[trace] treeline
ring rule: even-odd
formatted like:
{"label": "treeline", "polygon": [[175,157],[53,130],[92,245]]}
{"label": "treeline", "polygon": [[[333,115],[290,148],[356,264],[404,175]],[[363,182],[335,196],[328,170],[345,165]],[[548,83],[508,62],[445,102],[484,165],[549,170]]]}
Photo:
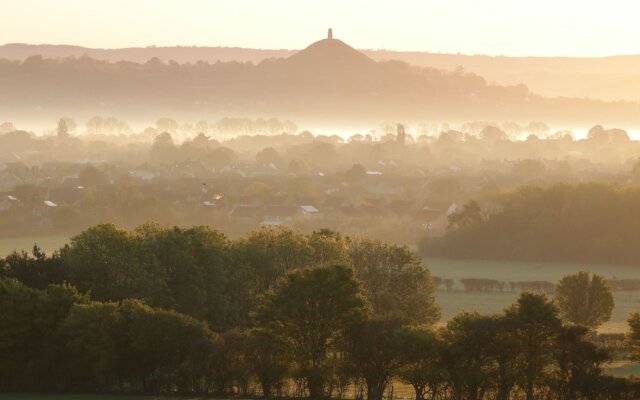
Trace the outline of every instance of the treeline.
{"label": "treeline", "polygon": [[466,291],[488,292],[495,291],[502,292],[506,290],[513,292],[517,291],[526,292],[549,293],[553,293],[555,285],[554,283],[546,281],[512,281],[506,282],[493,279],[475,278],[463,278],[460,281]]}
{"label": "treeline", "polygon": [[[477,278],[464,278],[459,280],[465,291],[488,292],[500,292],[507,291],[514,292],[518,291],[523,292],[531,292],[552,294],[555,289],[555,283],[547,281],[502,281],[493,279]],[[608,283],[613,291],[636,291],[640,290],[640,279],[614,279],[608,279]],[[438,288],[443,287],[447,290],[452,290],[454,282],[450,279],[442,279],[438,277],[433,277],[435,283]]]}
{"label": "treeline", "polygon": [[259,229],[233,241],[220,232],[207,227],[167,228],[152,224],[143,225],[132,231],[123,230],[109,223],[92,227],[73,237],[68,245],[48,257],[35,247],[33,254],[15,253],[0,261],[0,275],[16,279],[30,287],[44,289],[51,284],[71,284],[82,293],[90,292],[94,301],[120,301],[131,298],[138,299],[151,306],[175,310],[206,321],[215,332],[251,325],[250,317],[264,293],[275,286],[279,279],[289,272],[309,266],[335,264],[351,266],[364,287],[376,312],[401,314],[421,323],[437,316],[433,300],[433,285],[429,272],[422,264],[420,258],[406,247],[392,245],[369,239],[351,239],[333,231],[322,230],[306,235],[287,228]]}
{"label": "treeline", "polygon": [[469,202],[456,213],[450,216],[448,232],[441,238],[427,238],[421,242],[421,251],[426,254],[452,257],[535,261],[640,264],[640,249],[636,244],[640,238],[640,232],[637,228],[640,217],[640,187],[598,183],[579,184],[556,184],[548,187],[528,186],[483,200]]}
{"label": "treeline", "polygon": [[[610,318],[613,302],[610,289],[604,278],[583,272],[564,278],[558,285],[555,302],[540,294],[523,293],[517,302],[499,315],[459,314],[441,328],[435,327],[439,317],[432,278],[417,256],[406,248],[366,239],[352,239],[325,229],[306,236],[287,229],[262,229],[234,241],[207,227],[173,228],[145,225],[133,231],[123,231],[112,225],[98,225],[79,234],[51,257],[34,248],[33,254],[15,253],[0,261],[0,391],[236,394],[284,397],[335,398],[353,397],[381,400],[394,382],[403,382],[415,389],[416,399],[469,400],[521,398],[576,399],[634,399],[640,394],[640,382],[603,375],[603,367],[611,355],[594,341],[590,330]],[[640,357],[640,314],[630,317],[632,354]],[[589,293],[587,307],[576,307]]]}

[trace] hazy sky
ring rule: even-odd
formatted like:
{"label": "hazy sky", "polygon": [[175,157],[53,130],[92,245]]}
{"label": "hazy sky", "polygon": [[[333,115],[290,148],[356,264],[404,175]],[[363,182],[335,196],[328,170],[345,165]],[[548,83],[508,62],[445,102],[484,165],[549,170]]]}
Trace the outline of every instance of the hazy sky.
{"label": "hazy sky", "polygon": [[304,0],[71,0],[0,0],[0,42],[74,44],[92,47],[114,47],[184,45],[299,49],[324,36],[328,27],[334,27],[335,36],[358,48],[378,48],[474,54],[534,55],[591,55],[640,54],[640,2],[632,0],[593,1],[589,0],[418,0],[414,1],[342,0],[308,1]]}

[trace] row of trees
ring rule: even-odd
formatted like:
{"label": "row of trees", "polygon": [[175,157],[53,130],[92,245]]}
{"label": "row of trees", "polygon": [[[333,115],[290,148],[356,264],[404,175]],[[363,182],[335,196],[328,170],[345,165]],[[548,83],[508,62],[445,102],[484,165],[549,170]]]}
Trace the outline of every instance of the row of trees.
{"label": "row of trees", "polygon": [[152,306],[175,310],[206,321],[218,333],[236,327],[247,327],[262,295],[275,287],[279,279],[291,271],[312,265],[349,265],[362,285],[376,313],[399,313],[414,323],[426,323],[438,316],[434,300],[434,288],[429,271],[423,266],[420,258],[406,247],[387,244],[376,240],[349,238],[330,230],[322,230],[306,235],[287,228],[260,229],[232,241],[220,232],[207,227],[169,228],[148,224],[129,232],[109,223],[92,227],[73,237],[68,245],[49,257],[37,249],[32,254],[15,253],[0,261],[0,274],[17,279],[31,287],[43,289],[52,284],[70,283],[83,293],[90,291],[93,299],[99,301],[120,301],[130,298],[137,298]]}
{"label": "row of trees", "polygon": [[464,278],[459,280],[463,286],[465,291],[471,291],[486,292],[497,291],[502,292],[506,290],[513,292],[518,291],[522,292],[527,291],[542,293],[553,293],[555,287],[554,283],[546,281],[511,281],[507,282],[494,279],[478,278]]}

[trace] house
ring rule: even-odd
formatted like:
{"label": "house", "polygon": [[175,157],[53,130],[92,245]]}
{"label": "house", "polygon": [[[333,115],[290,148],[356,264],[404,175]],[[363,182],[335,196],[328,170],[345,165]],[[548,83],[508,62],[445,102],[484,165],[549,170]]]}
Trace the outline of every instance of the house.
{"label": "house", "polygon": [[303,205],[299,207],[301,208],[303,217],[307,218],[308,219],[317,218],[321,218],[322,214],[319,209],[312,205]]}
{"label": "house", "polygon": [[83,190],[78,187],[60,187],[54,188],[48,190],[47,198],[52,202],[60,206],[74,206],[78,204],[81,200],[83,195]]}
{"label": "house", "polygon": [[249,205],[235,205],[229,215],[229,219],[234,222],[239,224],[246,225],[250,225],[257,224],[261,220],[262,212],[262,207]]}

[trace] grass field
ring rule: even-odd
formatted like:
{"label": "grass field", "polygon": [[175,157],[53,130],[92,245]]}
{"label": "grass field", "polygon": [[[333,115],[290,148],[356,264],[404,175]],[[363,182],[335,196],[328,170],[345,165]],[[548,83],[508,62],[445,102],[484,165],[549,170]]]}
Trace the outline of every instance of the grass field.
{"label": "grass field", "polygon": [[[502,311],[516,300],[520,293],[506,292],[469,292],[463,291],[459,283],[460,278],[480,278],[495,279],[506,282],[513,281],[525,281],[542,280],[555,282],[564,276],[581,270],[585,270],[603,275],[607,278],[640,278],[640,266],[598,265],[563,263],[538,263],[441,259],[437,258],[425,258],[425,262],[434,276],[456,280],[456,285],[452,291],[437,291],[437,301],[442,309],[442,320],[445,321],[461,311],[476,311],[488,313],[494,313]],[[630,312],[640,311],[640,290],[631,292],[614,292],[615,306],[611,320],[600,328],[600,332],[623,332],[627,331],[626,320]]]}

